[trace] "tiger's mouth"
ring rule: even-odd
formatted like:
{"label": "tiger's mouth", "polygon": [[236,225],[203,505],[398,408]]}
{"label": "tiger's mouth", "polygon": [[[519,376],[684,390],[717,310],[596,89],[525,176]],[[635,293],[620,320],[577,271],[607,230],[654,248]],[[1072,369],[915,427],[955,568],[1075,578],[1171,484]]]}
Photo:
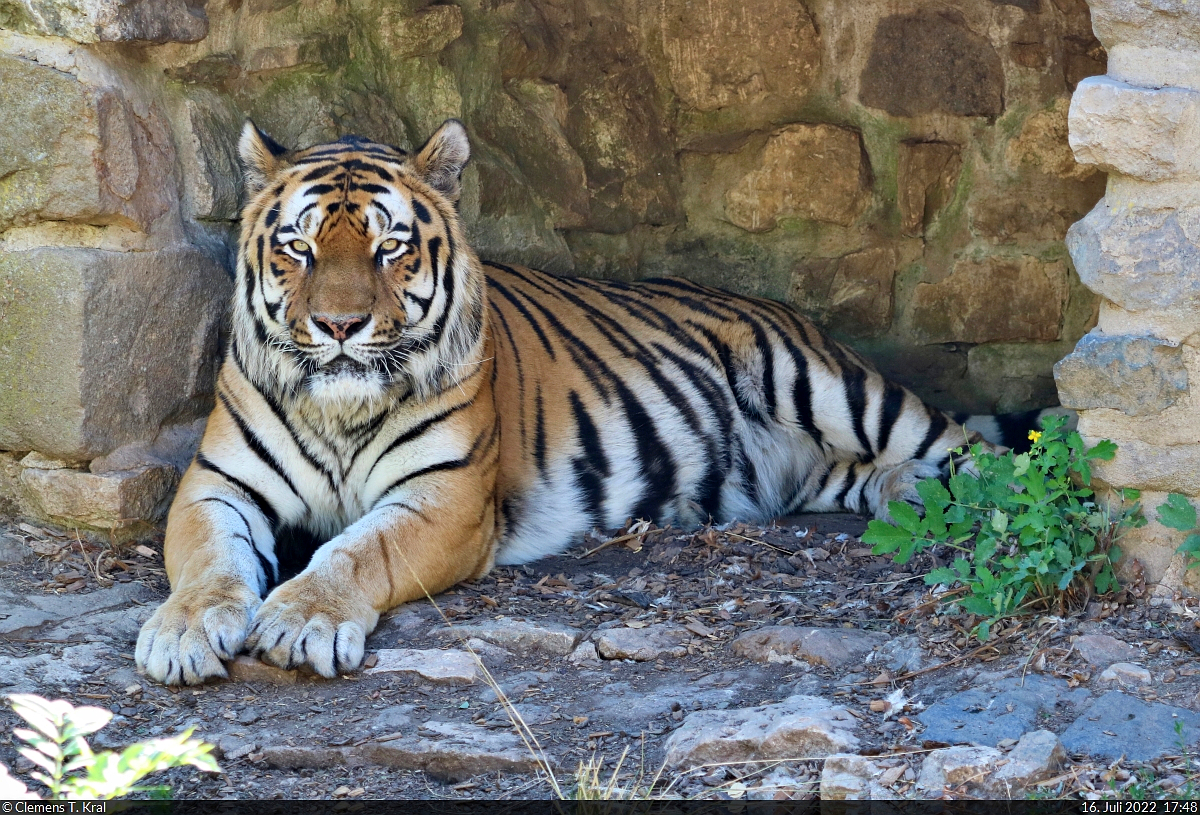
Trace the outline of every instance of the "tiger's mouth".
{"label": "tiger's mouth", "polygon": [[341,354],[319,368],[320,373],[331,376],[352,375],[364,375],[372,370],[369,366],[344,354]]}

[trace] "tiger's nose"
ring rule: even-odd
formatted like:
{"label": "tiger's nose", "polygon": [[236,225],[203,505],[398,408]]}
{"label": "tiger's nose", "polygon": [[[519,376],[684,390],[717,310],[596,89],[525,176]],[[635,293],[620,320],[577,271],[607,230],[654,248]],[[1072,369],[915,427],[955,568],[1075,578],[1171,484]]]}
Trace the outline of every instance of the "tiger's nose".
{"label": "tiger's nose", "polygon": [[313,321],[320,330],[336,340],[343,341],[357,333],[367,325],[369,315],[355,316],[335,316],[313,315]]}

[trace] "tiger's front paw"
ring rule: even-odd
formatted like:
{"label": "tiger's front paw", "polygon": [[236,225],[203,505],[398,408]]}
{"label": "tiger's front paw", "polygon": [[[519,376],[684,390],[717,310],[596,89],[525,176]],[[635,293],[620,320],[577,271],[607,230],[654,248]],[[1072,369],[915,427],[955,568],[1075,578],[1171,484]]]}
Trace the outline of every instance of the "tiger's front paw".
{"label": "tiger's front paw", "polygon": [[868,496],[870,508],[876,518],[889,522],[893,522],[888,507],[889,502],[894,501],[907,503],[920,513],[924,513],[924,504],[916,488],[918,483],[928,478],[938,478],[942,472],[936,465],[918,460],[910,460],[887,470],[876,480],[875,485],[877,492],[875,496]]}
{"label": "tiger's front paw", "polygon": [[257,593],[246,585],[231,585],[199,587],[174,592],[156,611],[140,630],[135,652],[137,668],[153,679],[168,685],[199,684],[211,678],[228,676],[221,660],[230,660],[241,650],[252,615],[261,601]]}
{"label": "tiger's front paw", "polygon": [[247,637],[247,649],[261,660],[285,669],[307,665],[322,676],[329,678],[358,669],[363,662],[366,636],[378,620],[378,613],[365,601],[357,602],[351,589],[345,597],[313,574],[301,574],[276,588],[259,608]]}

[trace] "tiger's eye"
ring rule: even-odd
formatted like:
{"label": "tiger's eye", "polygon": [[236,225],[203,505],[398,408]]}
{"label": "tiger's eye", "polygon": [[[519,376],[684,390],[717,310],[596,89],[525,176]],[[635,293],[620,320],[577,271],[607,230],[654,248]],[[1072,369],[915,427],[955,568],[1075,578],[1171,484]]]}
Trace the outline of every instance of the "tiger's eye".
{"label": "tiger's eye", "polygon": [[305,254],[310,251],[310,245],[305,241],[297,239],[290,242],[290,246],[296,253]]}
{"label": "tiger's eye", "polygon": [[397,249],[400,245],[400,242],[396,239],[390,238],[380,243],[379,249],[385,252],[391,252]]}

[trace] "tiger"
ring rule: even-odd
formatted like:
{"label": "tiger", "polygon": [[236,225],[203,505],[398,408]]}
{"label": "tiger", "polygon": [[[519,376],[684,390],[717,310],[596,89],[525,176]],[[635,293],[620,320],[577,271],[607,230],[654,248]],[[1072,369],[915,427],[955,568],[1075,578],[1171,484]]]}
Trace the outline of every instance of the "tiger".
{"label": "tiger", "polygon": [[686,528],[712,521],[760,522],[798,512],[852,511],[886,519],[891,500],[918,504],[917,482],[947,474],[953,450],[978,434],[879,373],[868,361],[780,302],[736,295],[676,277],[624,282],[560,276],[480,259],[466,240],[458,205],[471,148],[464,124],[451,118],[413,153],[355,135],[291,151],[247,121],[238,143],[246,183],[229,331],[207,428],[169,510],[163,554],[172,592],[140,630],[134,658],[142,673],[169,686],[226,677],[225,663],[244,650],[274,666],[334,677],[362,666],[367,636],[386,610],[486,575],[494,564],[520,564],[563,551],[594,528],[617,528],[633,517]]}

